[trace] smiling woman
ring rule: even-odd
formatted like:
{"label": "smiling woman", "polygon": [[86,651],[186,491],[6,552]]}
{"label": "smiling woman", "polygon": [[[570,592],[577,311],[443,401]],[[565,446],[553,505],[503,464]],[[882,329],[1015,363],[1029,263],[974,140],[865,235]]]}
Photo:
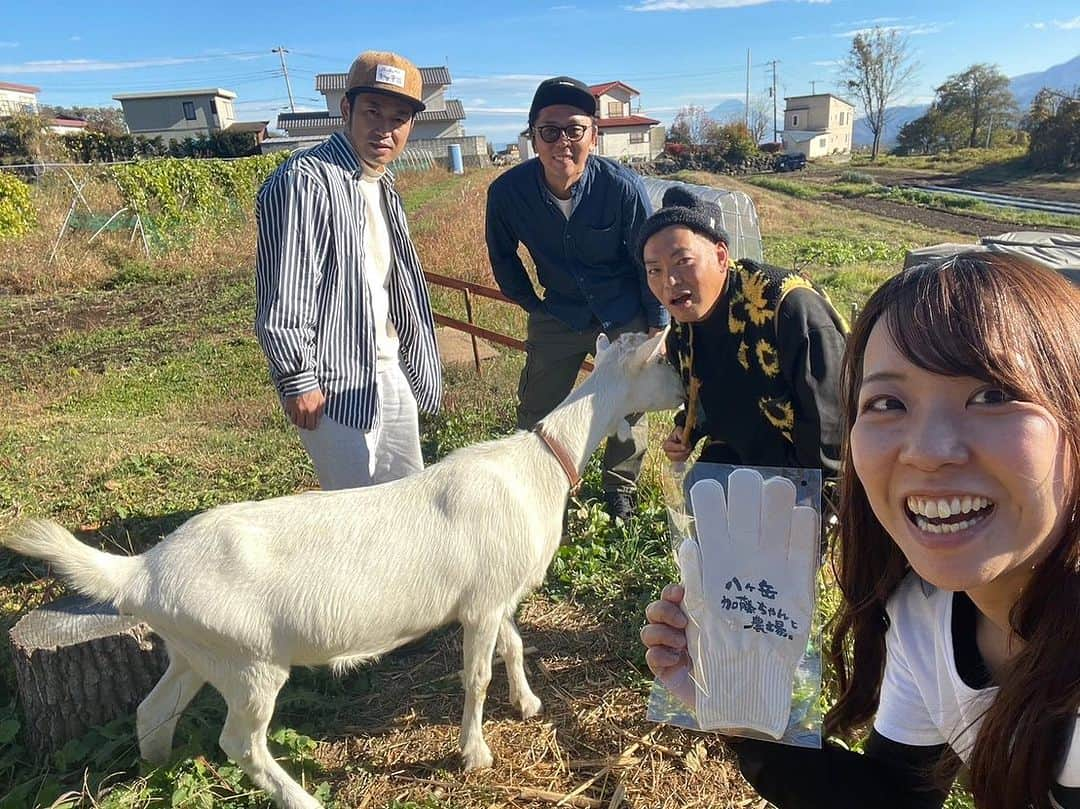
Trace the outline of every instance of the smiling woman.
{"label": "smiling woman", "polygon": [[[834,622],[830,653],[839,697],[825,719],[828,735],[846,734],[874,721],[862,755],[828,744],[821,750],[794,750],[751,740],[736,745],[742,771],[761,793],[780,808],[821,806],[940,807],[949,788],[950,758],[965,761],[979,809],[1080,806],[1080,655],[1080,523],[1080,392],[1080,293],[1058,273],[1002,254],[972,253],[913,267],[889,280],[870,298],[853,330],[847,350],[842,391],[849,438],[845,450],[836,569],[843,601]],[[643,631],[649,665],[665,683],[677,685],[687,677],[681,587],[672,586],[647,610],[651,623]]]}

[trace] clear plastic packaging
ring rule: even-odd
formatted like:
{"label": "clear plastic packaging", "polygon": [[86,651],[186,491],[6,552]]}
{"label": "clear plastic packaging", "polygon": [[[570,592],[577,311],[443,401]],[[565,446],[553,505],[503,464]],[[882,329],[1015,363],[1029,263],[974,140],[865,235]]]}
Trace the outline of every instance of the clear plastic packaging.
{"label": "clear plastic packaging", "polygon": [[[691,619],[687,640],[702,660],[700,669],[695,661],[692,677],[700,714],[668,691],[659,681],[654,682],[647,711],[649,720],[685,727],[808,747],[821,747],[821,619],[817,608],[821,551],[821,474],[819,470],[698,463],[690,467],[679,463],[667,469],[663,482],[673,550],[684,579],[702,583],[689,586],[684,607]],[[789,561],[785,549],[789,540],[800,559]],[[690,490],[704,521],[699,532]],[[777,583],[793,576],[796,583],[778,587]],[[802,613],[809,617],[807,626],[798,623]],[[771,478],[787,479],[793,487]]]}

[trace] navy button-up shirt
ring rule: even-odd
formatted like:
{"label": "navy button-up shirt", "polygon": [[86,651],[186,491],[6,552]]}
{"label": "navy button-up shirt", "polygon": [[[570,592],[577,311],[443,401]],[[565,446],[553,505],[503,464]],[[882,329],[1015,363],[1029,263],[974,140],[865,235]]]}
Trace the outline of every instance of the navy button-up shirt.
{"label": "navy button-up shirt", "polygon": [[[597,325],[605,329],[621,326],[643,312],[650,327],[661,327],[669,321],[667,313],[649,290],[642,267],[633,258],[637,234],[652,210],[640,176],[615,161],[590,155],[583,176],[573,188],[571,214],[568,220],[545,185],[540,160],[533,158],[505,172],[487,190],[486,241],[494,278],[505,295],[529,312],[543,306],[547,312],[575,330],[584,331]],[[516,250],[523,243],[531,255],[545,296],[540,299]]]}

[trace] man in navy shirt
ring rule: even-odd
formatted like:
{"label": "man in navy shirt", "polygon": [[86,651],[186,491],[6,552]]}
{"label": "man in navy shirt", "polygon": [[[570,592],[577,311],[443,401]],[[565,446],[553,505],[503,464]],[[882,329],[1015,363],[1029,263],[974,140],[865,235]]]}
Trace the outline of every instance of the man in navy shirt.
{"label": "man in navy shirt", "polygon": [[[624,332],[656,332],[666,324],[669,316],[652,294],[633,253],[639,229],[652,211],[640,177],[619,163],[590,154],[597,141],[596,100],[586,85],[570,77],[556,77],[540,83],[529,111],[529,133],[538,156],[506,171],[489,186],[487,204],[486,241],[494,276],[504,294],[528,312],[526,363],[519,381],[518,427],[529,430],[554,408],[572,388],[582,361],[595,347],[596,338],[601,331],[613,340]],[[626,520],[631,514],[631,496],[647,441],[647,421],[644,415],[632,419],[630,440],[608,439],[605,451],[603,485],[609,512]],[[523,243],[533,260],[543,297],[538,294],[516,250]]]}

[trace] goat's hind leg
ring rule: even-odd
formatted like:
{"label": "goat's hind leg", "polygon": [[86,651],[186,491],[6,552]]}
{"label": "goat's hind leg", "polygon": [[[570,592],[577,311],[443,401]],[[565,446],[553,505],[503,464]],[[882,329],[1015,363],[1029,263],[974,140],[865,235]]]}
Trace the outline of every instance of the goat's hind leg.
{"label": "goat's hind leg", "polygon": [[489,767],[493,764],[493,756],[483,736],[482,724],[484,703],[491,676],[492,658],[503,615],[497,613],[483,616],[474,622],[463,622],[464,682],[465,698],[460,743],[465,770]]}
{"label": "goat's hind leg", "polygon": [[141,758],[155,764],[164,764],[169,760],[175,728],[180,715],[205,682],[204,678],[192,669],[188,661],[172,648],[168,648],[170,661],[166,671],[152,690],[139,705],[136,712],[136,726]]}
{"label": "goat's hind leg", "polygon": [[532,691],[525,675],[524,666],[523,644],[512,615],[512,611],[508,610],[499,628],[498,643],[498,650],[504,661],[509,685],[509,694],[511,703],[520,710],[522,717],[527,719],[536,715],[541,710],[541,701]]}
{"label": "goat's hind leg", "polygon": [[220,745],[224,752],[263,790],[283,809],[321,809],[321,804],[287,773],[274,759],[267,747],[267,730],[275,705],[277,695],[289,674],[289,668],[268,663],[249,662],[234,668],[222,666],[219,674],[214,676],[211,681],[223,695],[228,709],[226,720],[220,738]]}

